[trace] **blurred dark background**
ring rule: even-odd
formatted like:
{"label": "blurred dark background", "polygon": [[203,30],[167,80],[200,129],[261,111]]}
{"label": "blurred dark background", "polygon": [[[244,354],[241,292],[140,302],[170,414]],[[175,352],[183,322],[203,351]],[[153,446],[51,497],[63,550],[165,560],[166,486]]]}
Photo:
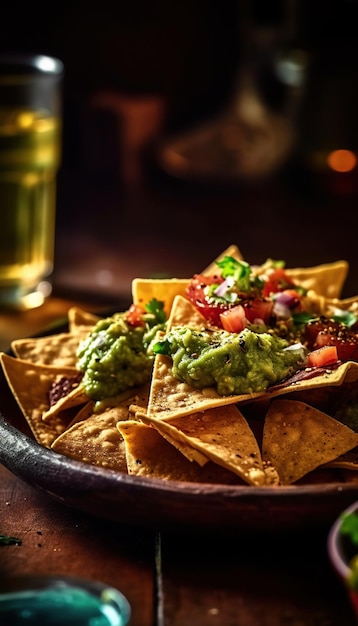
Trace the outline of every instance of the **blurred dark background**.
{"label": "blurred dark background", "polygon": [[[298,49],[308,54],[310,78],[310,107],[317,96],[314,83],[318,89],[325,81],[325,76],[344,73],[354,81],[357,73],[357,39],[358,5],[357,0],[314,0],[224,0],[220,3],[215,0],[173,0],[169,2],[158,0],[129,2],[106,0],[100,2],[72,1],[52,2],[50,11],[48,3],[38,0],[37,4],[8,2],[3,6],[0,27],[0,50],[44,53],[57,56],[64,61],[66,69],[64,98],[65,126],[65,166],[77,166],[81,164],[82,120],[87,99],[99,91],[114,90],[121,94],[142,96],[152,94],[162,98],[165,106],[165,126],[160,128],[167,134],[188,127],[220,110],[237,87],[238,70],[243,62],[254,64],[259,76],[259,86],[269,106],[277,106],[286,87],[277,75],[276,55],[291,49]],[[355,101],[353,83],[350,96]]]}
{"label": "blurred dark background", "polygon": [[[63,161],[59,179],[58,236],[55,281],[56,289],[96,289],[110,296],[120,290],[128,291],[131,278],[140,273],[185,276],[200,270],[230,243],[238,243],[248,261],[263,261],[267,256],[285,258],[288,265],[308,265],[347,257],[352,268],[345,292],[358,291],[354,242],[357,222],[358,90],[358,0],[304,0],[195,0],[112,2],[39,2],[35,4],[5,4],[0,25],[0,50],[42,53],[59,57],[65,64],[64,94]],[[328,166],[328,155],[352,156],[353,167]],[[92,281],[97,269],[102,278]]]}

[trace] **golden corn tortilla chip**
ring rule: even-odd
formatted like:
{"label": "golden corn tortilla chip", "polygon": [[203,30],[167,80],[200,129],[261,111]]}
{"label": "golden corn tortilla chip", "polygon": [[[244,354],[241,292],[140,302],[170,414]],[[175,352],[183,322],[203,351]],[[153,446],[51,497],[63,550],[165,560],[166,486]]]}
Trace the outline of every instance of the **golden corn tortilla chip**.
{"label": "golden corn tortilla chip", "polygon": [[237,474],[244,482],[254,485],[265,485],[267,481],[261,457],[261,453],[256,439],[245,418],[235,405],[210,409],[203,412],[187,416],[178,417],[167,422],[143,415],[138,416],[146,423],[155,427],[164,437],[167,432],[175,440],[191,446],[204,454],[208,459]]}
{"label": "golden corn tortilla chip", "polygon": [[132,298],[134,304],[144,306],[154,298],[160,301],[164,302],[164,309],[167,316],[169,316],[171,309],[174,297],[179,294],[184,296],[190,279],[178,279],[174,278],[166,279],[149,279],[135,278],[132,282]]}
{"label": "golden corn tortilla chip", "polygon": [[0,359],[4,374],[13,395],[37,442],[44,446],[49,448],[54,440],[66,429],[73,416],[64,411],[59,412],[45,423],[42,419],[43,413],[49,409],[49,393],[53,383],[63,376],[72,376],[74,371],[72,368],[53,368],[28,362],[2,353]]}
{"label": "golden corn tortilla chip", "polygon": [[174,298],[171,312],[167,322],[167,329],[168,331],[173,327],[182,325],[189,326],[193,328],[201,328],[207,326],[207,319],[195,308],[191,302],[181,295],[178,295]]}
{"label": "golden corn tortilla chip", "polygon": [[203,467],[194,462],[190,462],[155,429],[139,422],[129,420],[125,422],[119,422],[117,427],[125,442],[128,473],[132,475],[175,481],[222,484],[243,484],[238,476],[222,467],[210,462]]}
{"label": "golden corn tortilla chip", "polygon": [[242,401],[248,401],[264,395],[263,393],[249,395],[222,396],[218,394],[214,388],[210,387],[202,389],[196,389],[174,377],[172,373],[172,362],[169,357],[162,355],[157,355],[154,360],[150,394],[147,412],[148,416],[166,420],[171,420],[176,417],[204,411],[212,408],[235,404]]}
{"label": "golden corn tortilla chip", "polygon": [[243,257],[238,247],[234,243],[227,248],[207,267],[200,273],[206,275],[210,275],[210,276],[218,274],[218,268],[217,263],[223,259],[227,256],[229,256],[239,261],[244,261]]}
{"label": "golden corn tortilla chip", "polygon": [[[63,411],[87,403],[88,397],[80,383],[76,382],[71,390],[65,395],[61,397],[45,411],[42,416],[43,421],[46,422]],[[73,370],[75,371],[74,376],[78,375],[78,370]]]}
{"label": "golden corn tortilla chip", "polygon": [[129,389],[114,397],[106,399],[99,404],[94,401],[88,401],[77,413],[69,425],[69,427],[80,421],[85,420],[93,414],[101,414],[111,409],[120,412],[125,412],[125,417],[122,415],[121,419],[128,419],[130,412],[130,418],[133,419],[133,413],[132,406],[135,405],[137,411],[142,411],[147,406],[149,394],[149,385],[146,383],[141,386]]}
{"label": "golden corn tortilla chip", "polygon": [[69,332],[73,333],[80,332],[90,331],[100,318],[100,317],[95,314],[85,311],[79,307],[74,306],[69,309],[67,314],[68,320]]}
{"label": "golden corn tortilla chip", "polygon": [[220,396],[213,387],[196,389],[174,377],[172,373],[172,361],[170,357],[162,355],[157,355],[154,361],[149,402],[147,414],[164,420],[171,420],[176,417],[206,410],[211,408],[234,404],[242,404],[266,398],[273,398],[291,393],[341,385],[345,383],[355,383],[358,379],[358,363],[352,361],[346,362],[334,369],[321,369],[320,372],[311,377],[309,371],[305,373],[298,373],[289,380],[275,385],[263,392],[228,396]]}
{"label": "golden corn tortilla chip", "polygon": [[351,311],[356,314],[358,313],[358,295],[353,297],[343,299],[335,298],[325,298],[324,307],[322,313],[327,317],[334,317],[337,313],[337,311]]}
{"label": "golden corn tortilla chip", "polygon": [[79,409],[71,421],[68,426],[68,428],[70,428],[75,424],[81,421],[84,421],[95,413],[94,406],[95,408],[95,402],[90,400]]}
{"label": "golden corn tortilla chip", "polygon": [[[164,302],[164,309],[168,317],[170,315],[174,298],[179,295],[185,298],[186,289],[192,278],[177,278],[155,279],[135,278],[132,282],[132,299],[134,304],[145,305],[154,298],[160,301]],[[231,245],[217,257],[218,258],[200,273],[207,274],[216,274],[218,269],[216,263],[226,256],[232,256],[238,259],[242,259],[241,254],[236,245]]]}
{"label": "golden corn tortilla chip", "polygon": [[262,456],[264,460],[270,462],[272,466],[276,468],[281,484],[290,484],[295,482],[318,467],[335,459],[358,445],[358,434],[340,422],[319,410],[303,402],[285,399],[280,399],[272,402],[265,418],[262,448]]}
{"label": "golden corn tortilla chip", "polygon": [[16,356],[21,359],[30,361],[34,363],[62,367],[71,367],[75,368],[77,360],[77,350],[81,339],[85,337],[87,333],[80,332],[78,333],[61,333],[43,337],[35,338],[30,338],[14,340],[11,344],[11,348]]}
{"label": "golden corn tortilla chip", "polygon": [[[58,401],[50,406],[48,410],[43,415],[43,420],[46,421],[61,411],[85,404],[88,402],[88,397],[81,383],[75,382],[72,390],[64,396],[60,397]],[[128,405],[136,402],[142,406],[146,406],[148,401],[149,391],[149,385],[142,385],[144,386],[127,389],[117,396],[107,398],[101,402],[101,408],[102,410],[114,407],[115,406],[121,406],[124,401]]]}
{"label": "golden corn tortilla chip", "polygon": [[339,298],[349,270],[349,264],[344,259],[336,262],[323,264],[314,267],[286,269],[287,275],[298,285],[302,286],[308,290],[312,290],[318,294],[331,298]]}
{"label": "golden corn tortilla chip", "polygon": [[79,461],[101,467],[118,471],[122,473],[127,473],[126,455],[124,442],[117,428],[117,421],[128,419],[128,407],[120,406],[106,410],[99,414],[92,412],[89,416],[82,412],[83,419],[79,421],[75,417],[75,422],[52,442],[51,448],[58,453]]}
{"label": "golden corn tortilla chip", "polygon": [[71,458],[87,463],[122,472],[127,473],[124,441],[117,428],[117,422],[129,419],[129,408],[135,401],[140,409],[146,406],[148,395],[148,384],[129,391],[132,393],[124,393],[117,397],[117,406],[105,406],[99,413],[93,401],[87,402],[78,412],[68,426],[65,432],[53,442],[52,449]]}
{"label": "golden corn tortilla chip", "polygon": [[[194,461],[201,466],[203,466],[209,461],[208,457],[178,436],[178,431],[168,423],[167,428],[159,429],[160,433],[169,443],[175,447],[190,461]],[[130,408],[130,412],[134,415],[136,420],[155,426],[151,419],[147,419],[144,409],[146,407],[139,407],[133,404]]]}
{"label": "golden corn tortilla chip", "polygon": [[[322,264],[310,267],[288,268],[284,268],[287,275],[298,285],[302,286],[306,289],[329,298],[339,298],[343,288],[349,269],[348,261],[340,260],[335,262]],[[215,275],[218,271],[217,262],[221,260],[226,256],[230,256],[239,261],[243,261],[244,257],[238,247],[234,243],[225,250],[204,270],[200,273],[207,275]]]}
{"label": "golden corn tortilla chip", "polygon": [[342,469],[354,471],[358,471],[358,449],[353,449],[338,457],[332,461],[329,462],[323,467]]}

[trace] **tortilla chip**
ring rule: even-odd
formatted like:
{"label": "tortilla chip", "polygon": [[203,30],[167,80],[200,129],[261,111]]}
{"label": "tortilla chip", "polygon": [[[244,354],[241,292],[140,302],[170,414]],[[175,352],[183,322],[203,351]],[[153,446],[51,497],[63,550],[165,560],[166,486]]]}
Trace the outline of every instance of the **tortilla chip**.
{"label": "tortilla chip", "polygon": [[201,389],[196,389],[174,377],[172,373],[172,361],[170,357],[162,355],[156,355],[154,362],[149,402],[147,414],[165,420],[171,420],[176,417],[187,415],[212,408],[234,404],[244,404],[258,400],[277,397],[291,393],[329,387],[339,386],[345,383],[354,383],[358,381],[358,362],[347,361],[335,369],[322,368],[320,374],[316,374],[310,378],[308,372],[306,377],[300,378],[301,372],[287,380],[270,387],[265,391],[256,393],[224,396],[219,395],[213,387]]}
{"label": "tortilla chip", "polygon": [[[43,414],[42,419],[46,422],[63,411],[84,404],[88,401],[88,397],[80,383],[79,383],[68,393],[64,396],[60,398],[57,402],[48,407],[48,408]],[[78,374],[78,370],[75,370],[75,374]]]}
{"label": "tortilla chip", "polygon": [[135,402],[136,409],[142,411],[147,406],[149,393],[149,386],[147,383],[139,387],[131,388],[112,398],[108,398],[100,403],[90,400],[79,410],[69,425],[69,427],[77,423],[86,419],[95,413],[99,415],[111,409],[118,410],[125,410],[125,417],[122,416],[121,419],[128,419],[130,413]]}
{"label": "tortilla chip", "polygon": [[126,455],[124,442],[117,428],[117,421],[128,419],[128,407],[121,406],[109,409],[100,414],[93,413],[85,417],[90,405],[86,407],[86,413],[81,412],[83,419],[75,422],[52,443],[51,448],[58,453],[79,461],[101,467],[118,471],[122,473],[127,473]]}
{"label": "tortilla chip", "polygon": [[21,359],[30,361],[34,363],[59,367],[71,367],[75,368],[77,360],[76,352],[80,342],[87,334],[80,332],[78,333],[61,333],[43,337],[14,340],[11,344],[11,348],[16,356]]}
{"label": "tortilla chip", "polygon": [[[300,379],[302,372],[298,372],[289,379],[270,388],[267,391],[271,397],[279,396],[287,393],[305,391],[327,387],[329,388],[342,385],[348,383],[355,383],[358,379],[358,362],[348,361],[335,368],[320,368],[320,372],[311,377],[309,368],[306,373],[308,374],[307,378]],[[303,376],[306,374],[303,371]]]}
{"label": "tortilla chip", "polygon": [[100,318],[100,317],[92,313],[83,310],[83,309],[73,306],[68,311],[68,318],[69,332],[74,333],[81,331],[90,331]]}
{"label": "tortilla chip", "polygon": [[358,471],[358,449],[353,449],[326,464],[324,467],[343,469],[354,471]]}
{"label": "tortilla chip", "polygon": [[207,326],[207,320],[196,308],[191,302],[181,295],[177,295],[174,299],[170,315],[167,322],[167,332],[173,327],[183,325],[195,328],[201,328]]}
{"label": "tortilla chip", "polygon": [[192,482],[222,484],[242,484],[239,477],[233,473],[211,462],[207,463],[204,467],[200,467],[197,463],[188,461],[180,452],[161,436],[157,430],[140,422],[130,421],[118,423],[118,429],[125,441],[128,473],[134,475],[160,479]]}
{"label": "tortilla chip", "polygon": [[135,278],[132,282],[132,296],[134,304],[145,305],[154,298],[160,301],[164,302],[164,309],[167,316],[168,317],[170,313],[174,297],[177,295],[184,295],[190,279],[178,279],[174,278],[168,279],[149,279]]}
{"label": "tortilla chip", "polygon": [[92,416],[95,412],[94,408],[95,404],[94,401],[90,400],[80,408],[74,417],[71,421],[68,426],[68,428],[70,428],[75,424],[77,423],[85,420]]}
{"label": "tortilla chip", "polygon": [[292,484],[313,470],[335,459],[358,445],[358,434],[340,422],[319,410],[303,402],[284,399],[273,401],[266,415],[263,434],[262,452],[263,460],[271,463],[277,470],[281,484]]}
{"label": "tortilla chip", "polygon": [[[186,289],[192,277],[180,279],[176,278],[160,279],[155,279],[135,278],[132,282],[132,298],[134,304],[145,305],[153,298],[164,302],[164,309],[168,317],[170,315],[174,298],[179,295],[185,298]],[[241,253],[236,245],[231,245],[223,252],[205,269],[200,273],[207,274],[216,274],[218,270],[216,263],[223,258],[228,255],[238,259],[242,259]]]}
{"label": "tortilla chip", "polygon": [[[339,298],[343,288],[349,269],[348,261],[340,260],[335,262],[323,264],[311,267],[289,268],[285,268],[285,272],[297,284],[304,287],[309,291],[311,290],[328,298]],[[237,246],[233,244],[225,250],[204,270],[200,273],[207,275],[214,275],[218,273],[217,262],[221,260],[226,256],[230,256],[237,260],[243,261],[244,258]]]}
{"label": "tortilla chip", "polygon": [[223,259],[227,256],[229,256],[239,261],[244,261],[243,257],[238,247],[234,243],[227,248],[205,269],[200,273],[206,275],[216,275],[218,272],[218,268],[217,263]]}
{"label": "tortilla chip", "polygon": [[172,374],[172,361],[169,357],[162,355],[157,355],[154,360],[153,370],[150,394],[148,405],[147,415],[153,417],[165,420],[171,420],[176,417],[204,411],[215,407],[219,407],[238,403],[242,401],[248,401],[264,395],[263,393],[249,395],[247,394],[231,396],[222,396],[218,394],[214,388],[195,389],[188,384],[177,379]]}
{"label": "tortilla chip", "polygon": [[42,419],[42,415],[49,409],[49,392],[53,383],[64,376],[72,376],[74,371],[72,368],[54,368],[47,366],[35,364],[1,353],[0,359],[4,374],[15,399],[31,430],[37,442],[44,446],[49,448],[54,440],[65,430],[73,416],[65,411],[60,411],[45,423]]}
{"label": "tortilla chip", "polygon": [[337,262],[322,264],[317,266],[306,268],[285,269],[286,273],[295,283],[326,297],[331,298],[339,298],[343,288],[349,269],[348,261],[342,260]]}
{"label": "tortilla chip", "polygon": [[142,420],[153,426],[164,436],[167,432],[172,438],[191,446],[201,452],[210,460],[235,473],[247,483],[254,485],[264,485],[267,481],[264,470],[259,447],[256,439],[245,418],[235,405],[225,407],[219,407],[188,416],[178,417],[167,422],[151,417],[138,415]]}
{"label": "tortilla chip", "polygon": [[148,385],[144,385],[124,393],[117,397],[117,406],[105,406],[101,412],[95,411],[95,403],[91,400],[83,406],[70,423],[65,432],[54,441],[52,447],[55,451],[83,462],[127,473],[127,468],[125,458],[125,448],[123,440],[117,428],[117,423],[128,419],[130,415],[129,408],[135,401],[141,410],[146,406],[148,397]]}
{"label": "tortilla chip", "polygon": [[[190,445],[190,444],[178,436],[178,433],[176,429],[168,424],[167,428],[157,429],[160,433],[169,443],[175,447],[190,461],[194,461],[201,466],[204,466],[208,461],[208,457],[204,454]],[[147,419],[144,409],[144,407],[140,407],[133,405],[130,408],[131,413],[134,414],[137,421],[142,421],[151,425],[155,426],[151,419]]]}
{"label": "tortilla chip", "polygon": [[[301,380],[297,377],[274,386],[265,391],[252,394],[242,394],[224,397],[218,394],[214,388],[195,389],[188,384],[177,379],[172,374],[172,358],[162,355],[156,355],[154,362],[150,395],[147,414],[165,420],[171,420],[175,417],[186,415],[216,407],[240,403],[246,403],[266,396],[271,398],[289,393],[330,386],[341,385],[345,382],[352,382],[358,380],[358,364],[353,362],[344,363],[336,369],[323,369],[319,375],[310,378],[307,376]],[[178,325],[184,325],[199,328],[205,325],[205,319],[197,310],[192,303],[182,296],[175,296],[171,314],[168,321],[167,330]],[[165,334],[158,333],[158,341]]]}

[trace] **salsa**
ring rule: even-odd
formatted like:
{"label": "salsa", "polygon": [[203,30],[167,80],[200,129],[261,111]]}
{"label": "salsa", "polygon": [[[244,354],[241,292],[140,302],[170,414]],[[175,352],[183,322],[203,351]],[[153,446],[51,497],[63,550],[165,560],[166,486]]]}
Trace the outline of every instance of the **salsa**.
{"label": "salsa", "polygon": [[291,343],[302,342],[311,354],[307,365],[314,367],[327,365],[339,361],[358,360],[358,318],[355,311],[334,309],[330,316],[317,315],[306,289],[294,283],[284,269],[284,262],[269,259],[261,266],[251,266],[246,262],[227,256],[217,263],[219,272],[214,275],[194,275],[187,288],[186,296],[206,319],[209,325],[234,333],[238,333],[247,328],[261,332],[268,332],[287,339]]}
{"label": "salsa", "polygon": [[306,293],[303,288],[294,284],[285,272],[282,261],[267,260],[265,264],[259,268],[254,267],[243,261],[239,261],[227,255],[222,260],[217,262],[218,268],[218,274],[208,276],[199,274],[194,275],[187,289],[186,296],[209,322],[216,326],[232,332],[240,331],[249,323],[258,323],[270,325],[274,318],[286,318],[302,309],[302,296]]}

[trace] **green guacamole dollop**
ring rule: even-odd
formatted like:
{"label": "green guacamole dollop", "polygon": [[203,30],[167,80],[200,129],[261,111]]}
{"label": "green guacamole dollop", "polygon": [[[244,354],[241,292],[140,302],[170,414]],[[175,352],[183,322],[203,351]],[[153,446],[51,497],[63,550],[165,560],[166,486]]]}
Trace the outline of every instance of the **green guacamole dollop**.
{"label": "green guacamole dollop", "polygon": [[290,345],[286,340],[264,332],[258,333],[247,328],[237,334],[219,330],[209,331],[198,331],[185,327],[177,327],[166,334],[162,341],[156,343],[153,348],[156,353],[167,354],[173,358],[173,376],[197,388],[215,387],[219,395],[244,394],[265,391],[268,386],[282,380],[302,367],[305,361],[305,349],[299,344],[296,349],[285,349]]}
{"label": "green guacamole dollop", "polygon": [[82,383],[88,397],[96,401],[115,396],[129,388],[143,384],[149,380],[151,375],[154,356],[151,345],[158,330],[163,330],[165,324],[159,324],[133,327],[126,322],[124,313],[117,313],[111,317],[99,320],[90,334],[79,346],[77,368],[84,372]]}

